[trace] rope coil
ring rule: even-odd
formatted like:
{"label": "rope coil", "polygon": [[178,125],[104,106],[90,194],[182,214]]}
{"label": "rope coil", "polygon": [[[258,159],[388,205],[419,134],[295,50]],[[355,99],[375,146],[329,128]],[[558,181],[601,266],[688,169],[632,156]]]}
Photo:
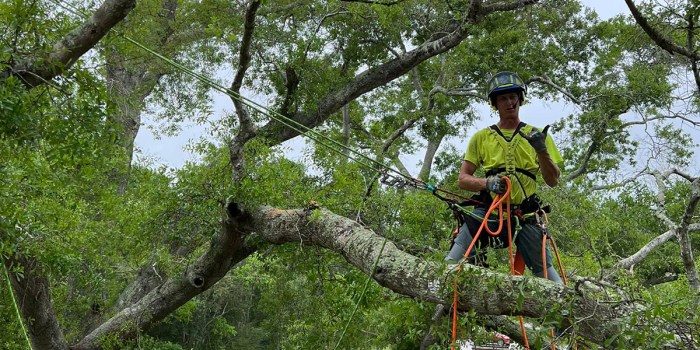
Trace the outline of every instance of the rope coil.
{"label": "rope coil", "polygon": [[[506,211],[506,219],[508,230],[508,253],[511,275],[522,275],[524,272],[524,265],[521,254],[513,254],[513,245],[515,237],[512,233],[510,195],[512,184],[508,177],[504,176],[506,183],[506,192],[496,196],[483,217],[481,224],[477,232],[474,236],[462,259],[457,266],[454,281],[452,324],[452,349],[456,349],[457,343],[457,332],[459,289],[458,274],[462,272],[462,266],[467,260],[479,237],[483,231],[492,236],[498,236],[501,232],[503,228],[503,212]],[[546,242],[549,241],[555,254],[564,285],[568,284],[555,242],[547,228],[548,224],[548,219],[544,210],[538,210],[535,214],[536,222],[542,233],[542,258],[544,274],[544,278],[547,279],[546,249]],[[526,349],[530,349],[529,343],[524,323],[523,316],[518,316],[523,339],[523,344]],[[488,224],[490,215],[496,210],[498,213],[498,228],[492,231]],[[515,215],[516,231],[516,237],[520,229],[520,220]],[[552,350],[556,349],[554,340],[550,345]],[[553,340],[554,338],[554,329],[550,331]]]}

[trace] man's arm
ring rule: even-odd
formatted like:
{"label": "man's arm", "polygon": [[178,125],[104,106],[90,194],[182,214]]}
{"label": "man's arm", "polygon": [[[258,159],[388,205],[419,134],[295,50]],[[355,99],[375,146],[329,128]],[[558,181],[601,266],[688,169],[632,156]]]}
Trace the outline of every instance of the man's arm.
{"label": "man's arm", "polygon": [[[553,161],[549,153],[547,145],[547,132],[551,125],[547,125],[541,132],[536,129],[532,130],[529,135],[525,135],[522,131],[518,131],[520,135],[527,140],[536,152],[542,176],[546,184],[551,187],[555,187],[558,183],[558,180],[560,176],[560,169]],[[550,143],[556,153],[557,151],[550,136]]]}
{"label": "man's arm", "polygon": [[[539,163],[542,176],[546,184],[550,187],[555,187],[558,183],[560,175],[560,171],[559,167],[555,164],[547,151],[545,151],[537,153]],[[461,180],[461,173],[460,178]]]}
{"label": "man's arm", "polygon": [[476,165],[470,162],[471,161],[464,160],[461,167],[460,172],[458,179],[458,187],[464,190],[474,192],[478,192],[482,190],[487,189],[486,182],[486,178],[480,178],[473,176],[476,170]]}

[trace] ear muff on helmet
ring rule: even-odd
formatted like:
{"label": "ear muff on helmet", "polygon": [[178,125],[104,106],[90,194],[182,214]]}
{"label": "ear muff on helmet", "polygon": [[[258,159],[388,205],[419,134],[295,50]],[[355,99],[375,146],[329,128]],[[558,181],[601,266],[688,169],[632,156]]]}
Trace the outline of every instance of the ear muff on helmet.
{"label": "ear muff on helmet", "polygon": [[503,71],[497,73],[490,78],[487,85],[487,96],[493,107],[495,107],[495,97],[501,94],[514,92],[518,93],[521,105],[525,103],[525,99],[524,98],[527,91],[527,87],[523,80],[515,73],[507,71]]}

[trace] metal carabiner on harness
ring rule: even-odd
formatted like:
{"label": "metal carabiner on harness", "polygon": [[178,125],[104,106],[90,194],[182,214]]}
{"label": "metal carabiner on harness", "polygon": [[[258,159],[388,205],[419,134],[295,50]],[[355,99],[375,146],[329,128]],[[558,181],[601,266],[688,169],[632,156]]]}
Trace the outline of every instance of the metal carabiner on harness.
{"label": "metal carabiner on harness", "polygon": [[551,236],[547,223],[547,216],[545,211],[541,208],[534,212],[536,225],[541,230],[543,235],[545,235],[550,240]]}

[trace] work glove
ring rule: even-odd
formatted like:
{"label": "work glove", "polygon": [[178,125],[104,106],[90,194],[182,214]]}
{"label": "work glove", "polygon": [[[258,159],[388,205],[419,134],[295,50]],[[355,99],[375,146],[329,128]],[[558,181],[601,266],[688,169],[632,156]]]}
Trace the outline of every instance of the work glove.
{"label": "work glove", "polygon": [[495,176],[488,176],[486,179],[486,184],[487,190],[501,195],[505,193],[507,185],[506,181],[504,177],[493,175]]}
{"label": "work glove", "polygon": [[522,131],[518,131],[519,134],[528,141],[535,151],[537,153],[545,152],[547,150],[545,142],[548,129],[549,129],[550,125],[546,125],[542,132],[538,131],[537,129],[533,129],[528,135],[524,134]]}

